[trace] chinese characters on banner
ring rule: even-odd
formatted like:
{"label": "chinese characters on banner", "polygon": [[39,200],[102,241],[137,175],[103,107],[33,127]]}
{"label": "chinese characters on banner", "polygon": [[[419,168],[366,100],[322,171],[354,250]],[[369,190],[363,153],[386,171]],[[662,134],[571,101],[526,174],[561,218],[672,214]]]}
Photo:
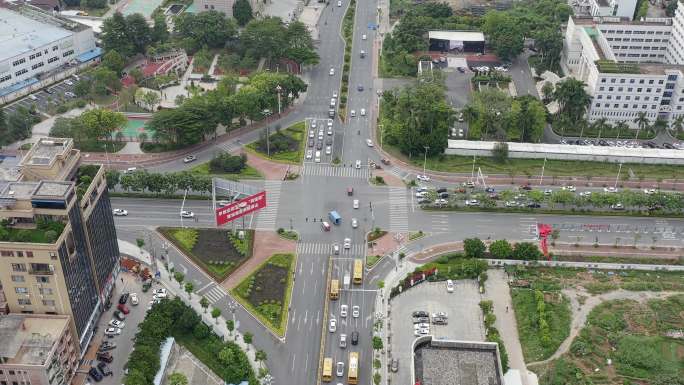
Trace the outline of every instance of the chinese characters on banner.
{"label": "chinese characters on banner", "polygon": [[228,205],[216,209],[216,221],[218,227],[234,220],[242,217],[248,214],[266,207],[266,192],[264,191],[258,193],[234,202]]}

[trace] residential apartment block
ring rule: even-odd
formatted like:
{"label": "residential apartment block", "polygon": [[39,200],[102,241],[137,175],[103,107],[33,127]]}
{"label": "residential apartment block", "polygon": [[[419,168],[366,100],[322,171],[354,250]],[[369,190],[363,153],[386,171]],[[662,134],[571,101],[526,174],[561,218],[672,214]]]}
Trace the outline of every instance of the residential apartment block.
{"label": "residential apartment block", "polygon": [[66,385],[70,383],[78,366],[80,351],[77,338],[70,326],[70,317],[62,315],[46,315],[13,314],[0,317],[0,385]]}
{"label": "residential apartment block", "polygon": [[0,6],[0,95],[8,93],[12,91],[37,82],[42,75],[67,64],[82,61],[91,53],[98,51],[92,28],[75,22],[52,15],[30,5],[13,5],[9,3],[5,3]]}
{"label": "residential apartment block", "polygon": [[36,142],[19,164],[21,174],[16,181],[0,181],[0,280],[9,313],[68,315],[82,351],[91,339],[94,326],[111,291],[119,270],[119,252],[103,166],[80,165],[80,151],[74,148],[72,139],[44,138]]}
{"label": "residential apartment block", "polygon": [[643,111],[651,122],[659,118],[669,121],[684,113],[684,67],[682,39],[684,13],[678,8],[675,18],[656,18],[634,21],[613,17],[569,17],[562,56],[562,63],[570,75],[585,82],[589,93],[593,98],[587,116],[590,121],[604,118],[613,123],[621,121],[635,127],[634,119]]}

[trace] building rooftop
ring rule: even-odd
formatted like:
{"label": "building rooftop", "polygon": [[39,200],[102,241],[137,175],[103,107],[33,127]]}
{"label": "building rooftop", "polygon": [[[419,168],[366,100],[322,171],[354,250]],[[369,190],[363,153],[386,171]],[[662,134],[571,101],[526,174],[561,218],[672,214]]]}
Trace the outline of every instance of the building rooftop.
{"label": "building rooftop", "polygon": [[605,24],[628,25],[665,26],[672,25],[672,18],[644,18],[640,20],[635,20],[633,21],[628,18],[622,18],[613,16],[609,17],[591,16],[571,16],[574,24],[579,25],[592,25]]}
{"label": "building rooftop", "polygon": [[56,181],[40,181],[37,188],[35,189],[34,196],[47,197],[64,197],[70,189],[73,183],[65,181],[64,182]]}
{"label": "building rooftop", "polygon": [[481,342],[471,342],[436,340],[432,340],[432,337],[428,337],[427,341],[420,342],[415,346],[414,366],[416,382],[420,381],[421,384],[440,385],[503,385],[503,375],[499,361],[498,351],[495,343]]}
{"label": "building rooftop", "polygon": [[12,58],[33,50],[33,49],[47,45],[59,39],[62,39],[72,35],[72,32],[53,24],[45,23],[35,19],[5,8],[0,7],[0,52],[2,52],[3,58]]}
{"label": "building rooftop", "polygon": [[473,31],[428,31],[429,39],[447,40],[456,41],[479,41],[484,42],[485,40],[483,32]]}
{"label": "building rooftop", "polygon": [[40,138],[33,146],[21,163],[25,165],[47,165],[51,164],[55,157],[66,152],[65,151],[71,147],[72,138]]}
{"label": "building rooftop", "polygon": [[69,317],[58,315],[35,315],[12,314],[0,317],[0,356],[8,364],[43,365],[57,341],[68,326]]}
{"label": "building rooftop", "polygon": [[39,183],[37,182],[11,182],[6,184],[4,188],[0,194],[0,198],[7,198],[23,200],[30,199],[33,195],[35,190]]}

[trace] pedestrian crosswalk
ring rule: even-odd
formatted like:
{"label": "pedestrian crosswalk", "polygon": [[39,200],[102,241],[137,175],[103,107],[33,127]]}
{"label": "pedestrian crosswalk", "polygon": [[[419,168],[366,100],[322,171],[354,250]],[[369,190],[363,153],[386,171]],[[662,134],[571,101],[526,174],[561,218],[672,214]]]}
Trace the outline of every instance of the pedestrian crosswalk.
{"label": "pedestrian crosswalk", "polygon": [[241,147],[237,142],[231,141],[226,142],[218,143],[216,146],[220,148],[221,150],[226,152],[231,153],[238,151]]}
{"label": "pedestrian crosswalk", "polygon": [[367,179],[371,176],[367,167],[362,167],[358,169],[354,167],[335,166],[323,164],[319,164],[305,163],[302,171],[302,175],[315,176],[324,176],[343,177]]}
{"label": "pedestrian crosswalk", "polygon": [[431,223],[433,231],[440,231],[444,232],[449,231],[449,214],[431,214]]}
{"label": "pedestrian crosswalk", "polygon": [[[302,242],[297,244],[297,253],[301,255],[303,254],[312,255],[333,255],[333,244],[329,243]],[[342,244],[340,242],[340,255],[345,256],[363,256],[365,252],[364,248],[365,244],[352,244],[349,250],[342,248]]]}
{"label": "pedestrian crosswalk", "polygon": [[390,230],[396,232],[404,232],[408,231],[408,203],[406,194],[408,190],[404,188],[394,187],[389,188],[389,204],[390,226]]}
{"label": "pedestrian crosswalk", "polygon": [[208,301],[212,304],[214,304],[222,299],[227,296],[226,292],[222,287],[215,283],[213,283],[209,288],[197,293],[201,296],[206,297]]}
{"label": "pedestrian crosswalk", "polygon": [[389,171],[388,172],[396,176],[401,179],[403,179],[407,177],[408,175],[408,173],[399,168],[395,167],[392,167],[385,170]]}
{"label": "pedestrian crosswalk", "polygon": [[266,194],[267,206],[259,212],[257,216],[256,229],[263,230],[272,230],[275,228],[280,197],[282,185],[282,182],[277,180],[266,180],[264,187]]}
{"label": "pedestrian crosswalk", "polygon": [[534,218],[520,218],[519,223],[519,227],[522,235],[521,239],[528,241],[534,241],[538,240],[538,235],[537,220]]}

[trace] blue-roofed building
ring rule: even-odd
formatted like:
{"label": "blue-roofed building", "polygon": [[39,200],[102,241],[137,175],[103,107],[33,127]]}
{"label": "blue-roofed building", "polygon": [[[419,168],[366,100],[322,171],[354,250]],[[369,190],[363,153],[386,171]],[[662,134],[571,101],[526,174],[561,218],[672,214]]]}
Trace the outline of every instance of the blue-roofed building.
{"label": "blue-roofed building", "polygon": [[88,60],[93,60],[96,53],[95,37],[91,27],[47,13],[36,7],[29,5],[13,5],[9,3],[3,3],[0,7],[0,96],[7,94],[36,82],[42,74],[52,71],[66,64],[79,64],[81,58]]}

